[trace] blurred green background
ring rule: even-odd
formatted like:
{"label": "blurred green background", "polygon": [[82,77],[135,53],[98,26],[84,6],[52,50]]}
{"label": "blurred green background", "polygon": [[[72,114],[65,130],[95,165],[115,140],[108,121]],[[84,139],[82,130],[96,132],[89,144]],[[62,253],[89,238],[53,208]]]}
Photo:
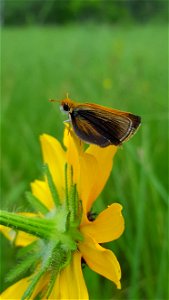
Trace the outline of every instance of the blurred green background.
{"label": "blurred green background", "polygon": [[[142,126],[132,140],[120,147],[116,155],[112,173],[104,190],[94,205],[94,211],[99,212],[112,202],[120,202],[123,206],[126,228],[120,239],[106,245],[114,251],[119,260],[122,270],[122,289],[117,291],[113,284],[85,267],[84,272],[91,299],[168,299],[168,287],[167,247],[168,243],[167,226],[167,203],[168,175],[167,166],[168,144],[167,128],[168,124],[167,106],[168,89],[167,40],[168,28],[167,1],[161,1],[60,1],[7,1],[0,3],[3,9],[1,17],[2,31],[2,110],[1,114],[2,144],[2,196],[1,207],[10,211],[31,210],[24,195],[29,188],[30,182],[42,176],[42,159],[39,141],[39,134],[46,133],[53,135],[62,141],[64,116],[60,112],[57,104],[48,103],[49,98],[63,99],[68,91],[72,99],[81,102],[87,101],[129,111],[142,116]],[[1,235],[2,250],[1,255],[1,290],[8,285],[4,279],[5,275],[16,263],[15,255],[16,251]]]}

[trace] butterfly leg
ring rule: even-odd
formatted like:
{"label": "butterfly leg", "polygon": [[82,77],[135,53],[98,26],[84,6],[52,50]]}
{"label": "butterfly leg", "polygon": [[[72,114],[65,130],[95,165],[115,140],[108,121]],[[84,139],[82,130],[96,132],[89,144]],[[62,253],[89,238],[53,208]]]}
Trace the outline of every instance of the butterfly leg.
{"label": "butterfly leg", "polygon": [[66,123],[70,123],[72,121],[69,119],[65,120],[62,122]]}

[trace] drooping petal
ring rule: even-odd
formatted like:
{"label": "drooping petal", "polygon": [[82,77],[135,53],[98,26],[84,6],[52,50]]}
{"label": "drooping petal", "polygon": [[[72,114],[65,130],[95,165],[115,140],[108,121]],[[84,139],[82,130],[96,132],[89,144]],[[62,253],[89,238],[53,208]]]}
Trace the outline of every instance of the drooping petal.
{"label": "drooping petal", "polygon": [[[0,300],[1,299],[20,300],[25,292],[29,285],[31,280],[31,276],[30,276],[20,280],[6,289],[0,296]],[[48,277],[50,276],[46,275],[40,279],[34,289],[31,299],[34,299],[47,285],[49,279]]]}
{"label": "drooping petal", "polygon": [[87,153],[83,153],[83,155],[81,155],[79,159],[80,161],[80,174],[79,181],[77,187],[79,196],[82,201],[83,205],[83,211],[86,216],[87,213],[90,209],[90,203],[92,202],[93,198],[93,193],[95,188],[95,184],[97,180],[97,162],[94,156],[91,155]]}
{"label": "drooping petal", "polygon": [[0,299],[11,299],[20,300],[22,297],[24,293],[27,288],[29,283],[30,277],[26,277],[26,278],[20,280],[6,289],[0,296]]}
{"label": "drooping petal", "polygon": [[31,183],[31,187],[33,195],[39,199],[48,209],[52,209],[54,206],[54,204],[52,196],[48,185],[46,181],[35,180],[35,181]]}
{"label": "drooping petal", "polygon": [[64,173],[66,161],[66,156],[64,151],[59,142],[54,138],[53,137],[46,134],[44,134],[40,136],[41,145],[42,147],[43,159],[46,164],[48,164],[52,177],[57,189],[60,199],[64,199],[64,183],[65,185],[64,177]]}
{"label": "drooping petal", "polygon": [[93,238],[85,234],[85,241],[80,243],[79,244],[79,248],[81,252],[83,257],[87,264],[92,270],[101,275],[114,282],[119,290],[121,287],[120,281],[121,277],[121,271],[120,266],[115,255],[114,256],[113,252],[100,246]]}
{"label": "drooping petal", "polygon": [[12,229],[3,225],[0,225],[0,231],[5,237],[11,241],[13,241],[14,240],[16,236],[16,232]]}
{"label": "drooping petal", "polygon": [[19,231],[16,236],[15,243],[16,246],[26,246],[30,244],[34,241],[37,240],[37,237],[21,231]]}
{"label": "drooping petal", "polygon": [[89,299],[88,293],[87,290],[83,276],[81,266],[81,255],[79,252],[75,252],[72,259],[71,263],[61,271],[56,281],[56,283],[50,296],[51,299]]}
{"label": "drooping petal", "polygon": [[88,224],[84,225],[81,226],[81,232],[85,234],[87,234],[91,236],[99,243],[103,243],[107,242],[112,241],[120,237],[124,230],[124,219],[121,213],[122,207],[119,203],[115,203],[111,205],[106,209],[100,213],[96,219],[92,222],[88,222]]}
{"label": "drooping petal", "polygon": [[[109,146],[105,148],[102,148],[96,145],[90,145],[87,150],[86,153],[90,154],[90,155],[94,156],[97,161],[97,163],[95,171],[97,175],[97,179],[95,183],[94,188],[92,192],[92,198],[89,198],[88,208],[90,209],[93,203],[98,196],[101,192],[105,185],[107,181],[111,171],[113,163],[113,158],[117,150],[117,147],[113,146]],[[90,168],[88,171],[89,174],[90,170]]]}

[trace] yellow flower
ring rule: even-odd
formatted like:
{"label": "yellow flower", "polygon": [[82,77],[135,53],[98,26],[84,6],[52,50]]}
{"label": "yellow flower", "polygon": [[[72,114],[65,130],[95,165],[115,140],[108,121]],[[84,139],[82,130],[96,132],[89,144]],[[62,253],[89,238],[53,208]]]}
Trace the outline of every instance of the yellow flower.
{"label": "yellow flower", "polygon": [[[119,203],[112,204],[102,212],[93,220],[90,214],[91,208],[93,203],[104,187],[112,168],[113,160],[117,147],[111,146],[104,149],[94,145],[91,145],[84,151],[82,142],[73,134],[72,130],[66,126],[64,136],[64,149],[56,139],[44,133],[40,138],[44,162],[48,165],[52,178],[60,199],[63,204],[65,201],[65,165],[67,165],[67,178],[68,192],[71,193],[71,179],[76,187],[78,196],[82,204],[82,215],[78,227],[83,239],[79,238],[77,241],[77,248],[71,252],[72,254],[70,261],[58,274],[51,288],[49,299],[87,299],[89,298],[86,286],[84,280],[81,267],[81,259],[83,258],[88,266],[94,271],[110,280],[116,284],[117,288],[121,287],[120,283],[121,273],[120,266],[113,252],[102,247],[100,243],[112,241],[120,237],[124,229],[124,220],[121,213],[122,207]],[[31,185],[32,193],[51,214],[55,209],[55,205],[47,178],[44,180],[35,180]],[[22,279],[5,290],[1,295],[1,299],[13,299],[15,294],[15,298],[20,300],[31,281],[32,275]],[[46,289],[51,279],[49,270],[38,279],[31,297],[32,300],[38,295],[45,299],[47,290]],[[16,245],[25,246],[29,245],[38,238],[20,231],[15,238]],[[0,228],[11,241],[14,231],[3,226]]]}

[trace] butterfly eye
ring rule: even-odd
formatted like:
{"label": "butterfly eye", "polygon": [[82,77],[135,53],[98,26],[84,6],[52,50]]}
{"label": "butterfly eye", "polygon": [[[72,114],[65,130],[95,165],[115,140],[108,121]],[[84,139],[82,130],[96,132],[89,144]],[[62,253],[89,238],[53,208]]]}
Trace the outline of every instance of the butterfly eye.
{"label": "butterfly eye", "polygon": [[69,105],[66,103],[64,103],[63,106],[63,110],[65,111],[69,111],[70,109]]}

